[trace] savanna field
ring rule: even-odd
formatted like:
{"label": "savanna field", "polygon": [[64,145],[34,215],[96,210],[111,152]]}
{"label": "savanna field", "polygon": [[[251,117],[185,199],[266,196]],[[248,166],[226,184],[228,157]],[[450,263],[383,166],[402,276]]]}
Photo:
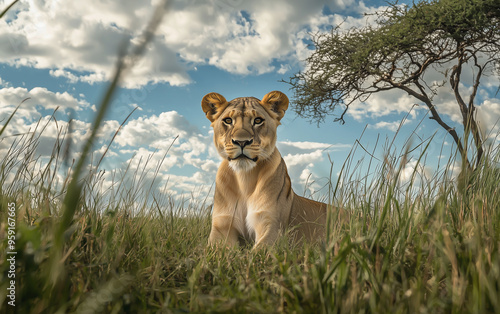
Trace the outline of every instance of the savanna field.
{"label": "savanna field", "polygon": [[[370,163],[367,174],[359,173],[359,161],[348,159],[343,166],[339,181],[331,183],[327,198],[351,212],[350,222],[341,224],[332,209],[329,219],[328,239],[318,246],[300,246],[289,243],[285,236],[275,246],[255,251],[250,245],[236,249],[207,249],[207,240],[210,230],[211,206],[204,198],[178,202],[166,194],[157,194],[141,183],[147,171],[154,171],[154,165],[145,164],[142,172],[134,172],[132,184],[117,182],[111,190],[102,187],[104,173],[64,159],[64,137],[56,143],[49,163],[42,168],[34,153],[43,129],[17,139],[1,163],[0,259],[2,312],[8,311],[11,266],[8,252],[15,251],[15,310],[20,313],[93,312],[214,312],[303,313],[362,312],[483,313],[500,311],[500,235],[498,147],[492,147],[475,172],[464,171],[456,178],[446,171],[436,172],[432,178],[422,177],[417,170],[403,181],[400,171],[409,160],[405,150],[388,155],[383,162],[377,163],[369,158],[360,162]],[[9,215],[15,217],[15,238],[9,237]],[[425,163],[425,145],[420,145],[422,151],[417,163]],[[57,179],[57,173],[67,173],[63,181]],[[71,181],[70,174],[76,175],[81,180]]]}

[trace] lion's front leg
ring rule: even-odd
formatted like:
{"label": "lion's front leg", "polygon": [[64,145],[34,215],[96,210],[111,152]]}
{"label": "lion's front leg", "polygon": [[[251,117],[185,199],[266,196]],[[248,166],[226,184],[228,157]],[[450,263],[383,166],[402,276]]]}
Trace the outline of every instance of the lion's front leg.
{"label": "lion's front leg", "polygon": [[[273,246],[280,236],[283,235],[289,221],[291,205],[291,198],[282,197],[282,198],[276,197],[272,191],[264,190],[257,194],[259,197],[249,201],[246,222],[249,229],[255,233],[255,244],[254,248],[265,246]],[[286,195],[286,193],[281,194]]]}
{"label": "lion's front leg", "polygon": [[258,224],[256,227],[255,231],[256,235],[256,241],[254,247],[254,248],[258,248],[267,246],[271,246],[275,244],[279,237],[281,232],[279,225],[275,226],[273,226],[266,224]]}
{"label": "lion's front leg", "polygon": [[276,217],[276,213],[270,210],[262,209],[264,210],[253,211],[249,211],[247,218],[247,224],[249,228],[255,233],[255,243],[254,248],[266,246],[272,246],[276,241],[280,235],[283,227],[280,223],[279,217]]}
{"label": "lion's front leg", "polygon": [[212,217],[212,227],[211,232],[209,238],[209,245],[214,246],[220,245],[229,247],[238,246],[238,241],[239,233],[235,225],[234,217],[230,215],[220,215]]}

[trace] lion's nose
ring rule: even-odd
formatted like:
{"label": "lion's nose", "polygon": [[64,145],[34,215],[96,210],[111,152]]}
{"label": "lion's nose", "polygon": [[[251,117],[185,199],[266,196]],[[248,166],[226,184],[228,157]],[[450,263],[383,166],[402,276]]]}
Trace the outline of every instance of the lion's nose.
{"label": "lion's nose", "polygon": [[253,143],[253,139],[249,140],[236,140],[232,139],[232,143],[236,145],[241,147],[243,149],[245,146],[250,145]]}

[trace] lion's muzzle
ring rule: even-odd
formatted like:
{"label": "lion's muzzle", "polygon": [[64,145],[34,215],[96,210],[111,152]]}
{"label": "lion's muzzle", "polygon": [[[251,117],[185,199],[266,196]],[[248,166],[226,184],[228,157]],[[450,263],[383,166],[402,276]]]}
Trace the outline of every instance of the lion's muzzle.
{"label": "lion's muzzle", "polygon": [[230,161],[235,160],[242,158],[246,158],[254,162],[258,161],[258,157],[252,158],[246,155],[244,151],[245,146],[249,146],[253,143],[253,139],[247,140],[236,140],[232,139],[232,142],[234,146],[240,147],[241,151],[241,153],[237,156],[234,158],[228,157],[229,162]]}
{"label": "lion's muzzle", "polygon": [[253,139],[247,140],[236,140],[232,139],[232,143],[235,145],[239,146],[243,150],[244,147],[252,144],[253,143]]}
{"label": "lion's muzzle", "polygon": [[246,158],[252,161],[256,162],[258,159],[258,157],[252,158],[249,157],[243,153],[239,155],[235,158],[228,157],[228,161],[236,160],[242,158]]}

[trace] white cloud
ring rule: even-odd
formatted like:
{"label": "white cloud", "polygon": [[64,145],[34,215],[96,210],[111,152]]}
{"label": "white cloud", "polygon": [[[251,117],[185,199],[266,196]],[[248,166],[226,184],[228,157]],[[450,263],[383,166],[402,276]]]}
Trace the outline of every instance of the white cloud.
{"label": "white cloud", "polygon": [[56,77],[63,77],[67,78],[69,82],[73,83],[77,82],[82,79],[81,78],[71,72],[60,69],[55,69],[57,70],[50,70],[49,73],[51,76]]}
{"label": "white cloud", "polygon": [[318,179],[318,175],[312,172],[310,168],[314,167],[310,163],[307,168],[304,168],[300,174],[298,182],[294,185],[299,187],[295,189],[295,193],[310,198],[318,191],[324,187],[314,179]]}
{"label": "white cloud", "polygon": [[[107,153],[100,166],[107,174],[104,178],[103,188],[110,188],[118,178],[125,180],[125,185],[132,186],[137,178],[133,178],[139,173],[141,177],[139,185],[149,188],[150,184],[154,183],[154,188],[156,192],[168,181],[169,191],[176,195],[188,194],[196,190],[207,191],[214,179],[218,166],[218,157],[214,160],[208,153],[208,147],[212,144],[209,135],[201,135],[198,129],[175,111],[171,111],[149,117],[140,117],[125,124],[112,145],[108,148],[112,136],[119,129],[119,122],[115,120],[107,120],[102,123],[95,144],[93,153],[89,161],[95,166],[107,149]],[[5,155],[13,141],[21,139],[19,134],[25,134],[25,138],[31,137],[38,138],[34,158],[41,157],[40,161],[46,162],[47,158],[51,156],[56,143],[64,138],[71,141],[70,162],[74,158],[78,158],[82,150],[82,145],[88,138],[91,124],[75,119],[71,123],[71,134],[68,134],[69,122],[52,119],[51,115],[41,116],[34,107],[29,110],[21,108],[11,121],[5,132],[0,139],[0,154]],[[0,107],[0,121],[5,121],[14,110],[14,106]],[[3,94],[5,100],[14,95],[23,96],[28,91],[21,89],[16,89]],[[183,173],[194,172],[192,176],[187,175],[174,175],[171,170],[175,167]],[[38,113],[36,120],[32,113]],[[178,134],[178,140],[172,142]],[[60,149],[61,154],[65,144]]]}
{"label": "white cloud", "polygon": [[37,144],[34,157],[47,157],[51,156],[54,146],[59,139],[60,144],[64,138],[71,140],[72,152],[76,154],[81,151],[81,146],[89,135],[90,124],[77,120],[72,120],[71,133],[68,133],[68,122],[64,121],[56,121],[49,115],[41,117],[37,119],[29,120],[22,114],[32,114],[28,111],[18,110],[18,111],[7,127],[4,134],[0,137],[0,152],[4,154],[14,141],[20,141],[23,137],[26,141],[28,138],[37,139]]}
{"label": "white cloud", "polygon": [[282,141],[278,143],[281,147],[286,146],[297,148],[302,150],[306,150],[325,149],[331,148],[335,145],[326,143],[310,142],[296,142],[286,141]]}
{"label": "white cloud", "polygon": [[164,112],[157,116],[143,117],[129,121],[122,129],[116,138],[115,142],[121,147],[141,147],[138,151],[139,157],[151,154],[156,150],[155,158],[167,154],[168,158],[165,162],[165,171],[175,166],[181,168],[187,166],[192,166],[203,171],[209,177],[214,177],[218,166],[219,157],[213,148],[212,139],[210,135],[203,135],[196,126],[192,125],[187,119],[175,111]]}
{"label": "white cloud", "polygon": [[368,127],[372,129],[387,129],[394,132],[396,131],[403,126],[412,122],[408,119],[405,119],[402,124],[402,121],[395,121],[391,122],[381,121],[374,124],[370,124]]}
{"label": "white cloud", "polygon": [[107,145],[102,145],[100,148],[95,150],[94,153],[95,157],[100,159],[102,156],[102,155],[106,153],[107,158],[112,157],[117,157],[119,156],[118,153],[114,152],[109,150]]}
{"label": "white cloud", "polygon": [[[52,112],[58,107],[58,112],[66,113],[70,110],[80,111],[90,107],[87,101],[77,98],[67,92],[60,93],[50,91],[46,88],[36,87],[30,90],[23,88],[4,87],[0,89],[0,125],[3,125],[14,112],[17,106],[22,102],[0,138],[0,151],[4,154],[14,141],[18,141],[25,137],[31,137],[39,142],[36,148],[35,155],[45,158],[51,156],[55,143],[64,141],[71,143],[71,158],[79,156],[83,145],[90,135],[91,123],[72,118],[71,123],[63,119],[59,119],[60,114],[52,116]],[[105,142],[109,142],[119,126],[118,121],[112,120],[102,122],[95,145],[101,147],[96,153],[100,153]],[[110,156],[116,153],[109,151]],[[46,109],[49,113],[42,114]],[[79,97],[85,97],[81,93]]]}
{"label": "white cloud", "polygon": [[481,105],[477,107],[477,119],[479,123],[479,126],[484,135],[494,138],[500,133],[500,99],[486,99]]}
{"label": "white cloud", "polygon": [[[0,139],[0,151],[9,148],[13,141],[17,140],[24,135],[26,136],[37,133],[40,138],[40,143],[37,147],[37,153],[41,156],[50,156],[52,150],[57,138],[62,136],[67,133],[68,127],[68,121],[55,120],[49,115],[41,115],[40,108],[47,110],[54,110],[59,107],[59,112],[65,112],[69,109],[78,111],[90,105],[84,100],[78,99],[66,92],[62,93],[55,93],[43,88],[37,87],[30,90],[23,88],[4,87],[0,89],[0,125],[3,125],[14,112],[17,106],[21,104]],[[70,136],[74,147],[79,147],[88,135],[90,124],[76,119],[72,121],[72,131]]]}
{"label": "white cloud", "polygon": [[[8,18],[0,20],[0,45],[5,48],[0,51],[0,61],[18,66],[24,65],[44,69],[51,69],[51,75],[67,77],[72,82],[79,80],[91,83],[109,79],[115,64],[118,51],[124,41],[128,39],[135,42],[148,21],[154,7],[149,3],[134,1],[105,2],[93,0],[85,2],[71,3],[58,1],[45,3],[37,1],[28,1],[18,5],[9,14]],[[173,85],[180,85],[188,83],[189,79],[184,69],[178,64],[176,54],[168,48],[161,41],[157,41],[154,48],[150,48],[146,57],[142,63],[136,66],[128,76],[129,80],[124,83],[129,86],[139,86],[150,82],[168,82]],[[7,2],[1,1],[3,8]]]}
{"label": "white cloud", "polygon": [[53,92],[41,87],[36,87],[28,91],[28,89],[19,87],[16,88],[12,87],[8,87],[0,89],[0,104],[4,107],[15,107],[28,98],[21,107],[29,110],[35,114],[35,106],[42,106],[44,109],[53,110],[59,107],[63,112],[67,109],[71,109],[79,111],[90,106],[90,104],[84,100],[78,99],[67,92],[60,93],[58,92]]}
{"label": "white cloud", "polygon": [[[246,74],[253,73],[263,73],[276,70],[271,63],[275,60],[285,60],[289,58],[293,50],[293,45],[297,32],[307,24],[311,16],[321,11],[324,1],[272,1],[259,1],[241,1],[232,6],[218,6],[212,2],[199,3],[195,6],[187,5],[167,15],[161,31],[168,46],[179,52],[182,58],[190,62],[211,64],[232,73]],[[281,72],[286,70],[282,67]]]}
{"label": "white cloud", "polygon": [[291,70],[291,69],[290,65],[286,64],[285,66],[285,64],[281,64],[280,67],[280,69],[276,72],[283,75],[284,74],[285,74]]}
{"label": "white cloud", "polygon": [[324,194],[325,190],[321,190],[328,182],[329,179],[325,176],[331,166],[328,154],[333,152],[351,149],[352,145],[348,144],[335,144],[316,142],[304,142],[282,141],[277,143],[277,147],[281,154],[287,166],[288,172],[295,192],[302,196],[305,191],[307,195],[312,195],[321,189],[319,194]]}
{"label": "white cloud", "polygon": [[349,149],[353,145],[347,144],[338,144],[340,143],[335,144],[314,142],[299,142],[285,141],[281,141],[276,143],[279,150],[282,155],[287,155],[289,154],[294,155],[298,153],[310,152],[317,151],[326,152],[342,150]]}
{"label": "white cloud", "polygon": [[302,166],[316,163],[317,162],[321,162],[323,159],[323,152],[320,150],[316,150],[310,153],[300,154],[287,154],[287,155],[283,157],[288,167],[293,169],[296,166]]}
{"label": "white cloud", "polygon": [[416,117],[416,110],[419,110],[419,107],[414,107],[414,105],[418,100],[399,90],[391,90],[382,92],[371,95],[369,99],[364,102],[358,101],[350,105],[348,112],[355,120],[360,121],[367,118],[377,118],[389,115],[395,113],[401,114],[410,112],[411,117]]}
{"label": "white cloud", "polygon": [[[275,70],[282,74],[289,72],[289,65],[280,64],[277,70],[274,62],[296,63],[305,46],[302,41],[306,30],[319,28],[321,23],[331,22],[331,18],[318,20],[326,4],[333,10],[351,5],[353,1],[338,0],[332,1],[316,0],[307,2],[299,0],[288,1],[282,0],[270,2],[265,0],[247,1],[212,0],[208,1],[181,1],[171,4],[153,44],[148,47],[147,54],[128,76],[125,84],[129,87],[143,86],[149,82],[166,82],[172,85],[182,85],[191,82],[186,70],[199,64],[209,64],[230,72],[239,74],[264,73]],[[65,77],[71,82],[81,81],[92,83],[109,79],[116,60],[118,49],[125,39],[135,42],[152,14],[156,0],[144,2],[136,1],[104,2],[96,0],[75,3],[27,1],[16,5],[16,10],[11,10],[6,19],[0,20],[0,45],[5,48],[0,51],[0,62],[18,66],[22,65],[43,69],[50,69],[50,74],[56,77]],[[7,1],[0,1],[4,7]],[[335,20],[341,20],[338,15]]]}
{"label": "white cloud", "polygon": [[388,129],[392,131],[396,131],[400,125],[401,123],[397,121],[391,122],[390,122],[381,121],[373,125],[369,125],[368,127],[374,129]]}
{"label": "white cloud", "polygon": [[174,111],[163,112],[159,115],[154,115],[147,117],[141,117],[129,121],[122,129],[119,135],[117,136],[116,141],[120,146],[145,146],[167,148],[176,136],[187,141],[193,137],[197,137],[199,133],[198,129],[190,123],[186,118]]}
{"label": "white cloud", "polygon": [[417,164],[417,160],[411,160],[405,164],[403,168],[399,174],[399,179],[401,184],[408,184],[415,174],[415,180],[417,180],[412,183],[419,183],[421,179],[425,182],[429,182],[429,178],[431,178],[432,174],[431,170],[421,164]]}

